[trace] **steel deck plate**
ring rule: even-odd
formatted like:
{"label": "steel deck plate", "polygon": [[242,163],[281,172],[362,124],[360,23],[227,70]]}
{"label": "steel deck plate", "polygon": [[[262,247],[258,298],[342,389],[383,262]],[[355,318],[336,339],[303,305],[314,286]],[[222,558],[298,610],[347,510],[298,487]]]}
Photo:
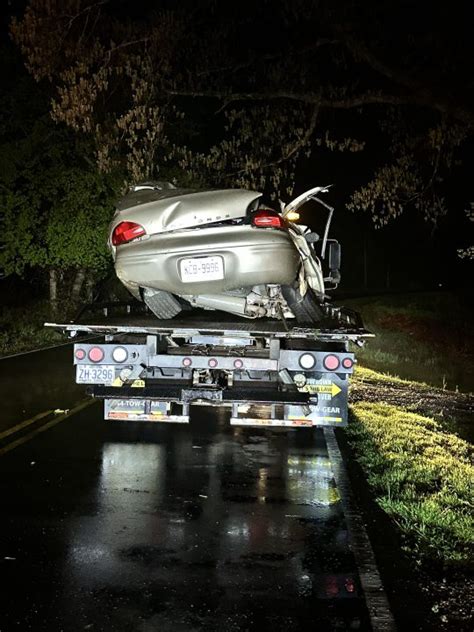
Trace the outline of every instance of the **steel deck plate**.
{"label": "steel deck plate", "polygon": [[96,319],[93,324],[75,322],[67,323],[45,323],[45,326],[71,332],[78,332],[112,335],[124,334],[163,335],[171,335],[177,337],[186,337],[194,335],[244,336],[257,337],[298,338],[329,340],[355,340],[374,336],[364,328],[343,327],[340,321],[330,320],[321,322],[317,328],[296,326],[281,321],[260,319],[256,320],[244,320],[219,318],[219,320],[188,317],[182,317],[171,320],[158,320],[152,317],[129,317]]}

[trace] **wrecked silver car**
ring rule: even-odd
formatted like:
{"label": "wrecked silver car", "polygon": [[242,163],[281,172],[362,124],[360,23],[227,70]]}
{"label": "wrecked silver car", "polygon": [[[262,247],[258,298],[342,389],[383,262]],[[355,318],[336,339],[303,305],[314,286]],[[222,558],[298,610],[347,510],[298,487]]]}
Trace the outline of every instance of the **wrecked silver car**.
{"label": "wrecked silver car", "polygon": [[[136,185],[119,201],[110,229],[109,241],[118,278],[137,299],[144,301],[158,319],[171,319],[189,306],[228,312],[245,318],[293,318],[302,323],[314,322],[322,318],[327,286],[335,287],[339,280],[340,249],[337,242],[327,239],[332,209],[317,196],[327,191],[325,187],[313,188],[278,210],[263,205],[261,193],[242,189],[206,190],[179,189],[167,182],[153,182]],[[315,199],[329,211],[323,237],[294,221],[299,207],[310,199]]]}

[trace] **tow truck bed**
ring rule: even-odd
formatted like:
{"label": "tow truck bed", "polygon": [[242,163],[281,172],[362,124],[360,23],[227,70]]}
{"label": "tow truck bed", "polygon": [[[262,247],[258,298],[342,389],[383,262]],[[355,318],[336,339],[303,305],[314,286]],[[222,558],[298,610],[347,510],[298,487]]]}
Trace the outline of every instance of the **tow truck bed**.
{"label": "tow truck bed", "polygon": [[93,322],[45,323],[74,337],[81,333],[104,335],[105,343],[84,344],[78,341],[74,347],[74,362],[76,366],[76,382],[88,385],[87,391],[91,396],[105,400],[105,419],[150,421],[189,422],[189,405],[196,404],[231,408],[231,425],[289,426],[346,425],[348,380],[356,360],[349,348],[350,343],[362,345],[372,334],[365,329],[357,313],[332,307],[325,322],[318,323],[318,328],[295,326],[289,321],[243,320],[207,312],[198,316],[193,312],[177,319],[161,321],[143,314],[95,318]]}
{"label": "tow truck bed", "polygon": [[45,326],[69,332],[72,338],[76,333],[85,333],[111,335],[132,334],[178,336],[198,335],[219,336],[237,336],[242,335],[256,337],[292,338],[358,341],[374,336],[363,325],[359,315],[355,312],[336,308],[326,320],[319,323],[317,328],[296,326],[290,321],[258,319],[249,320],[227,317],[222,313],[217,320],[214,313],[205,312],[197,317],[193,313],[170,320],[158,320],[153,316],[131,315],[119,317],[106,317],[94,318],[94,324],[78,321],[67,323],[45,323]]}

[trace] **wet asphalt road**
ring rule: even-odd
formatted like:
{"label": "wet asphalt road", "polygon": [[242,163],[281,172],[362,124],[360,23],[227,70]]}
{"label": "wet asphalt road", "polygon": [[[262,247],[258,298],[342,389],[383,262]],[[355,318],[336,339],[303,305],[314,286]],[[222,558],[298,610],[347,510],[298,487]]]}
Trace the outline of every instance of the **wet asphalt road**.
{"label": "wet asphalt road", "polygon": [[[150,631],[331,630],[370,630],[353,554],[349,550],[347,529],[322,432],[310,430],[276,431],[230,428],[224,412],[209,408],[196,408],[189,426],[102,421],[102,404],[96,402],[0,457],[1,514],[0,527],[0,631],[20,630],[49,631]],[[70,350],[51,354],[48,363],[64,355],[70,363]],[[20,390],[16,393],[17,405],[23,397]],[[73,388],[70,397],[76,399],[77,393]]]}

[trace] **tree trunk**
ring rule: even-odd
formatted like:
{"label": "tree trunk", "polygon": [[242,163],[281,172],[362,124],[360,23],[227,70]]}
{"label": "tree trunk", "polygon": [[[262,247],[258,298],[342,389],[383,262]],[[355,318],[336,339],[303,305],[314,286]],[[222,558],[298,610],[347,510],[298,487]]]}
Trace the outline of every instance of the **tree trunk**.
{"label": "tree trunk", "polygon": [[369,289],[368,288],[368,243],[367,234],[364,229],[363,246],[363,285],[365,290]]}
{"label": "tree trunk", "polygon": [[78,303],[79,301],[82,288],[85,279],[86,273],[85,269],[81,268],[77,270],[74,281],[72,286],[71,297],[73,303]]}
{"label": "tree trunk", "polygon": [[94,279],[91,272],[91,274],[87,277],[86,282],[86,299],[89,303],[92,302],[93,298],[94,284]]}
{"label": "tree trunk", "polygon": [[57,268],[51,268],[49,272],[49,298],[50,302],[51,310],[53,314],[57,311],[57,299],[58,281]]}

